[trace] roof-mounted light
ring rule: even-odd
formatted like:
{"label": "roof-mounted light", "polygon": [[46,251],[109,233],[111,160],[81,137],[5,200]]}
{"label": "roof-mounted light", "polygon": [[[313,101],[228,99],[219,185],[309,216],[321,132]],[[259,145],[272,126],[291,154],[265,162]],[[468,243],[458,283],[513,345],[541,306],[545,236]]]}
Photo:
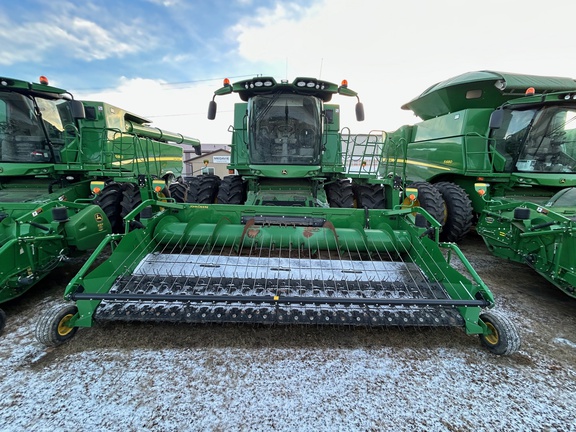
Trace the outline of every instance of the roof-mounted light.
{"label": "roof-mounted light", "polygon": [[49,85],[49,82],[47,77],[45,76],[40,76],[39,79],[40,84],[47,85]]}
{"label": "roof-mounted light", "polygon": [[230,85],[230,81],[229,78],[224,78],[223,83],[224,86],[228,86]]}
{"label": "roof-mounted light", "polygon": [[346,87],[348,86],[348,82],[345,78],[344,80],[342,80],[341,85],[342,87]]}
{"label": "roof-mounted light", "polygon": [[530,88],[526,89],[525,94],[527,96],[533,96],[535,93],[535,88],[533,87],[528,87]]}

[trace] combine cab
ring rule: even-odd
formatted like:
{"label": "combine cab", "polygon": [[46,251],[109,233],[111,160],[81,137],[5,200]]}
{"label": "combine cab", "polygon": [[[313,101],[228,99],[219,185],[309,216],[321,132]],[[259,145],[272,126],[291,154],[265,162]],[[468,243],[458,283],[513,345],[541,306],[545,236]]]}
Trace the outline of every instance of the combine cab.
{"label": "combine cab", "polygon": [[[308,78],[297,78],[292,84],[265,77],[224,85],[215,95],[238,93],[243,102],[236,105],[230,169],[238,173],[220,180],[201,175],[196,184],[214,188],[211,193],[195,194],[199,203],[166,203],[158,214],[148,208],[159,204],[153,200],[146,201],[125,217],[128,224],[138,213],[144,229],[110,236],[103,242],[66,289],[65,299],[71,302],[47,312],[37,325],[37,339],[50,347],[69,340],[79,327],[90,327],[97,321],[239,322],[281,324],[338,324],[372,326],[461,326],[470,334],[479,335],[483,345],[496,354],[509,354],[519,349],[519,336],[509,319],[488,310],[494,306],[494,298],[455,245],[438,243],[438,223],[424,209],[414,206],[419,191],[405,188],[398,174],[402,170],[393,163],[381,167],[385,136],[381,133],[359,136],[339,133],[339,107],[327,104],[333,94],[357,97],[356,93],[344,86]],[[91,271],[91,266],[108,244],[116,245],[109,259]],[[216,116],[216,103],[211,101],[208,118]],[[466,276],[449,263],[456,258]],[[356,108],[359,121],[364,117],[360,103]],[[377,171],[386,170],[387,176],[379,177]]]}
{"label": "combine cab", "polygon": [[[9,78],[0,79],[0,303],[19,297],[55,268],[79,257],[87,250],[93,249],[110,233],[124,230],[122,218],[145,198],[165,199],[172,194],[174,199],[185,194],[188,186],[176,180],[182,169],[182,149],[167,142],[191,144],[199,148],[199,141],[148,126],[148,120],[103,102],[77,101],[65,90],[49,86],[47,82],[31,83]],[[0,333],[4,327],[5,315],[0,309]]]}
{"label": "combine cab", "polygon": [[497,256],[527,264],[567,294],[576,298],[576,273],[574,266],[576,201],[574,197],[576,184],[576,80],[569,78],[537,76],[482,71],[466,73],[435,85],[402,107],[411,110],[424,121],[411,126],[405,126],[387,136],[390,141],[398,144],[406,143],[400,161],[406,160],[407,177],[419,189],[425,184],[437,190],[445,201],[444,210],[433,215],[444,225],[440,237],[444,241],[458,241],[465,236],[477,220],[476,229],[492,252]]}

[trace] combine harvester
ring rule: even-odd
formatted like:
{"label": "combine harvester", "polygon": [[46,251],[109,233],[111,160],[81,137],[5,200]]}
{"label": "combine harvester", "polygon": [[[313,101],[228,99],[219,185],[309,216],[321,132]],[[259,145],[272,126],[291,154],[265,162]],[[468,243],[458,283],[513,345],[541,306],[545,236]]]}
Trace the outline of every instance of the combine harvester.
{"label": "combine harvester", "polygon": [[[0,303],[19,297],[39,282],[55,268],[96,247],[111,231],[120,232],[124,227],[122,218],[143,199],[165,197],[172,193],[174,199],[185,200],[187,185],[175,180],[182,170],[182,149],[167,142],[193,145],[199,150],[200,143],[196,140],[148,126],[149,121],[109,104],[76,100],[65,90],[50,86],[43,76],[37,84],[0,76]],[[5,325],[5,313],[0,309],[0,333]]]}
{"label": "combine harvester", "polygon": [[[406,163],[406,177],[418,188],[427,187],[421,197],[423,204],[443,225],[440,240],[458,241],[466,235],[476,219],[476,229],[492,253],[499,257],[527,264],[569,296],[576,297],[576,269],[574,265],[576,246],[576,97],[576,81],[570,78],[550,77],[481,71],[463,74],[432,86],[419,96],[403,106],[424,120],[412,126],[405,126],[388,135],[389,145],[404,151],[398,163]],[[444,198],[444,212],[434,212],[426,205],[424,197],[430,189],[430,182]]]}
{"label": "combine harvester", "polygon": [[[69,340],[79,327],[90,327],[97,321],[120,320],[185,322],[189,323],[226,322],[285,324],[335,324],[375,326],[461,326],[469,334],[479,335],[482,344],[496,354],[511,354],[519,348],[520,338],[509,318],[487,310],[494,306],[493,296],[455,245],[438,243],[438,223],[423,208],[413,207],[418,191],[404,189],[402,179],[395,174],[403,168],[388,164],[385,177],[377,177],[383,152],[383,133],[355,138],[340,133],[339,106],[328,103],[334,94],[357,97],[344,81],[341,86],[312,78],[296,78],[292,83],[261,77],[230,84],[227,80],[214,96],[237,93],[242,101],[235,106],[230,169],[238,173],[221,179],[197,180],[214,191],[194,195],[198,203],[165,203],[159,213],[149,207],[161,205],[153,200],[145,201],[126,217],[126,224],[137,217],[145,228],[107,237],[68,286],[64,298],[71,302],[48,311],[37,324],[37,340],[51,347]],[[114,247],[109,259],[92,270],[92,265],[109,243]],[[468,278],[450,265],[450,258],[458,259]],[[356,106],[357,120],[364,120],[363,108],[359,101]],[[209,119],[216,118],[216,102],[210,102]]]}

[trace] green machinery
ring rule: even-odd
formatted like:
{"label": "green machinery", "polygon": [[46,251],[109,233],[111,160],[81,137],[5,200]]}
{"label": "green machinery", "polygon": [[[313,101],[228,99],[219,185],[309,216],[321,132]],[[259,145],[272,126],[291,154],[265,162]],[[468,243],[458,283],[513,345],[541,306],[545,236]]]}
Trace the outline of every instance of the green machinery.
{"label": "green machinery", "polygon": [[[0,304],[23,294],[56,267],[69,261],[84,251],[95,248],[108,233],[123,229],[122,217],[143,199],[158,198],[157,188],[165,200],[172,190],[175,199],[183,200],[188,186],[175,180],[182,169],[182,149],[168,141],[199,146],[199,141],[148,126],[147,120],[106,103],[74,100],[71,94],[64,90],[50,86],[43,76],[40,83],[30,83],[0,76]],[[5,325],[5,314],[0,309],[0,332]]]}
{"label": "green machinery", "polygon": [[419,96],[402,107],[412,111],[424,121],[411,126],[404,126],[387,137],[404,151],[400,161],[406,162],[406,176],[418,187],[432,183],[444,200],[444,211],[433,215],[444,225],[440,239],[456,242],[466,235],[476,220],[476,231],[482,236],[490,251],[497,256],[527,264],[570,296],[576,297],[576,271],[574,267],[576,198],[576,122],[576,81],[570,78],[549,77],[481,71],[463,74],[432,86]]}
{"label": "green machinery", "polygon": [[[297,78],[291,83],[263,76],[231,84],[227,80],[214,96],[237,93],[241,100],[235,108],[230,169],[238,173],[221,179],[203,175],[194,180],[202,192],[191,192],[192,203],[165,203],[159,213],[149,208],[160,203],[148,199],[126,216],[126,224],[138,216],[143,229],[108,236],[65,290],[65,299],[70,302],[50,309],[37,324],[37,340],[51,347],[69,340],[79,327],[91,327],[96,321],[123,320],[186,322],[237,322],[283,324],[336,324],[378,326],[461,326],[470,334],[479,335],[483,345],[496,354],[510,354],[518,349],[520,342],[515,326],[503,315],[486,310],[494,306],[494,298],[455,244],[438,243],[438,224],[424,208],[414,206],[419,191],[405,189],[395,162],[381,168],[385,137],[382,132],[359,136],[339,131],[339,106],[328,103],[334,94],[358,97],[349,87],[311,78]],[[91,270],[93,263],[108,245],[114,248],[108,260]],[[451,258],[462,262],[463,274],[450,264]],[[356,110],[358,120],[363,120],[363,106],[358,102]],[[216,116],[215,100],[209,106],[209,119]],[[377,176],[379,169],[386,169],[386,177]]]}

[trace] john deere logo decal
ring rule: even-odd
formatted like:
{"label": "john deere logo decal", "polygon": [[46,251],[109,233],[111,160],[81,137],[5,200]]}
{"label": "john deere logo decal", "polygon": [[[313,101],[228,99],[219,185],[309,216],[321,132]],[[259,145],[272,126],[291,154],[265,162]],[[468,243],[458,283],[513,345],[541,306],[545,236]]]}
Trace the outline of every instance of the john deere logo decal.
{"label": "john deere logo decal", "polygon": [[98,213],[96,213],[94,217],[97,222],[101,222],[103,221],[103,217],[102,214]]}
{"label": "john deere logo decal", "polygon": [[283,175],[286,175],[287,174],[287,170],[285,169],[283,169],[282,172]]}

